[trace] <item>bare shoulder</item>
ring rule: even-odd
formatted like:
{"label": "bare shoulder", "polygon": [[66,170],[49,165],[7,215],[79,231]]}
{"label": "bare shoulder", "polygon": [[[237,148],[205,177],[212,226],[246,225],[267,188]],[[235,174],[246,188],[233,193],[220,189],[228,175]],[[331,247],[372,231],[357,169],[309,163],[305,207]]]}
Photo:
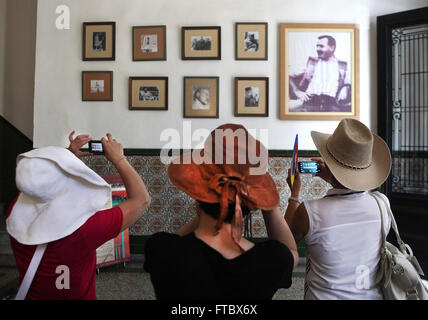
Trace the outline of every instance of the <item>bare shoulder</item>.
{"label": "bare shoulder", "polygon": [[254,243],[244,238],[241,238],[240,245],[243,246],[241,247],[247,251],[248,250],[249,250],[254,247]]}

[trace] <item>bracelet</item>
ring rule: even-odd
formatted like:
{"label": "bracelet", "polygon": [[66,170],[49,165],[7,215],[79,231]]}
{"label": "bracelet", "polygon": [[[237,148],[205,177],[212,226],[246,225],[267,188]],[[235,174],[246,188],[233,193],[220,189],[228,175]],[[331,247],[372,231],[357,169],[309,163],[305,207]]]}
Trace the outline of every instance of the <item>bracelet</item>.
{"label": "bracelet", "polygon": [[300,200],[294,197],[289,197],[288,201],[291,202],[289,201],[294,201],[298,203],[299,204],[301,204],[301,201],[298,201]]}
{"label": "bracelet", "polygon": [[116,165],[115,166],[122,160],[126,158],[125,157],[124,155],[122,156],[112,164]]}

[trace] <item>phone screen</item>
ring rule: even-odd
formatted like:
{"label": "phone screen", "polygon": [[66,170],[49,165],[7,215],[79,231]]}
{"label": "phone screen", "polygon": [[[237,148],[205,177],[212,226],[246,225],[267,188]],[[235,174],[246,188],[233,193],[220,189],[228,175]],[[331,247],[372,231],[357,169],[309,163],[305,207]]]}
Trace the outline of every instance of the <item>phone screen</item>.
{"label": "phone screen", "polygon": [[307,161],[303,162],[298,162],[298,169],[300,173],[305,174],[315,174],[319,172],[320,172],[320,170],[318,166],[318,162],[314,161]]}
{"label": "phone screen", "polygon": [[90,141],[89,144],[89,148],[91,153],[103,153],[103,147],[101,141]]}

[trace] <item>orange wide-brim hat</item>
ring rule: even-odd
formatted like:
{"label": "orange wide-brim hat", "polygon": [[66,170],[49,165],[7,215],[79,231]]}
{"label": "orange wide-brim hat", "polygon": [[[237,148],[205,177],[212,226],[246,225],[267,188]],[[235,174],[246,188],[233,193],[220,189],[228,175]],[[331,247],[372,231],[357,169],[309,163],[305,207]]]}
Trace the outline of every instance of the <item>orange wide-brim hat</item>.
{"label": "orange wide-brim hat", "polygon": [[168,169],[168,174],[171,182],[188,195],[197,200],[209,203],[220,203],[222,210],[219,220],[219,227],[225,218],[227,208],[230,203],[242,204],[251,209],[271,210],[277,207],[279,203],[279,195],[274,181],[267,171],[268,159],[268,152],[261,142],[255,139],[242,125],[232,124],[224,124],[211,132],[204,144],[204,149],[186,153],[173,160]]}

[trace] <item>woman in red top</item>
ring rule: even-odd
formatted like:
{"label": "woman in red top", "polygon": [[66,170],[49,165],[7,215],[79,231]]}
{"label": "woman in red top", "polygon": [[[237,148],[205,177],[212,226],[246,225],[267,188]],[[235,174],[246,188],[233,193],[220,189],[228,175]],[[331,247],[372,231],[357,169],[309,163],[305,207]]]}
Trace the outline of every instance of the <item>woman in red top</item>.
{"label": "woman in red top", "polygon": [[102,179],[77,158],[88,154],[80,152],[80,148],[91,140],[89,136],[81,135],[73,139],[74,131],[69,135],[70,143],[69,148],[47,147],[33,150],[18,156],[16,175],[17,187],[21,192],[11,205],[7,213],[6,222],[21,282],[24,277],[37,246],[48,243],[25,299],[96,299],[95,286],[96,249],[105,242],[115,237],[134,223],[150,204],[150,198],[143,181],[124,156],[122,146],[109,134],[102,141],[106,158],[111,161],[119,173],[127,190],[128,200],[110,209],[101,210],[110,196],[110,188]]}

